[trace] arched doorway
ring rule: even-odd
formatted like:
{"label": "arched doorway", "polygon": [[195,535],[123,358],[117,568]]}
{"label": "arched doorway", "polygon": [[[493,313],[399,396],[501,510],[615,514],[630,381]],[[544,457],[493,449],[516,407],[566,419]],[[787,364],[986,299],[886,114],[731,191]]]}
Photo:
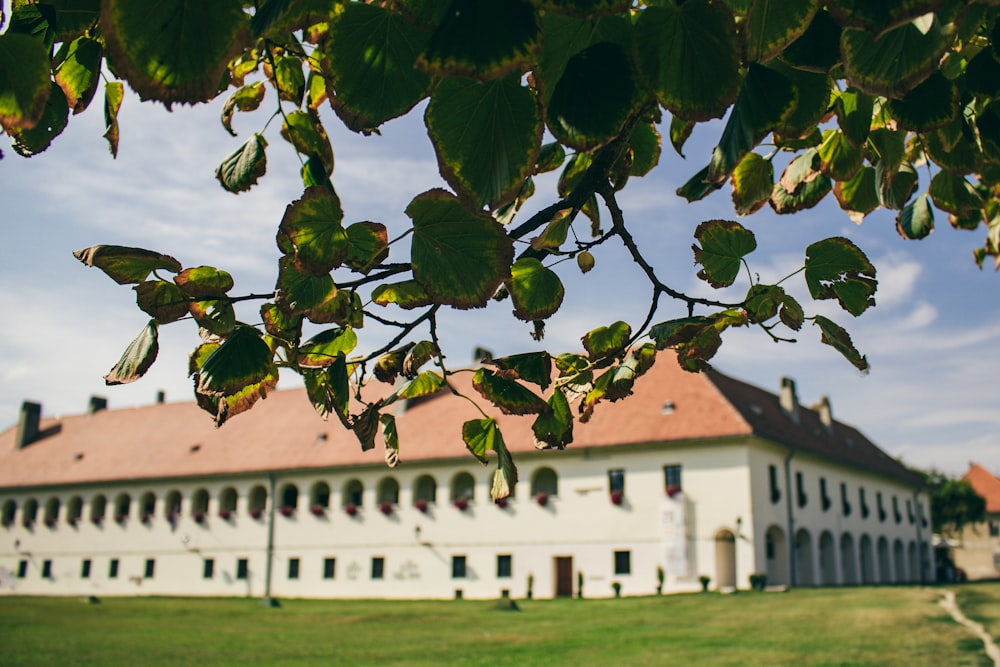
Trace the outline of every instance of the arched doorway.
{"label": "arched doorway", "polygon": [[907,581],[906,568],[906,562],[903,542],[898,537],[893,544],[893,557],[894,561],[895,577],[894,581],[897,583],[904,583]]}
{"label": "arched doorway", "polygon": [[916,544],[914,541],[910,541],[907,548],[909,565],[908,568],[910,582],[915,582],[919,580],[920,566]]}
{"label": "arched doorway", "polygon": [[834,539],[829,531],[823,531],[820,536],[819,543],[820,579],[822,585],[829,586],[836,585],[838,582],[836,560],[836,551]]}
{"label": "arched doorway", "polygon": [[796,549],[796,584],[800,586],[812,586],[816,584],[814,573],[814,559],[811,535],[806,529],[800,529],[796,535],[795,547]]}
{"label": "arched doorway", "polygon": [[877,546],[878,570],[879,568],[877,583],[890,583],[892,578],[888,540],[883,536],[878,539]]}
{"label": "arched doorway", "polygon": [[862,534],[859,544],[861,574],[860,579],[861,584],[871,584],[875,582],[875,565],[873,545],[869,534]]}
{"label": "arched doorway", "polygon": [[778,525],[771,525],[767,530],[765,536],[766,566],[767,584],[772,585],[787,585],[789,581],[788,547],[783,530]]}
{"label": "arched doorway", "polygon": [[850,533],[844,533],[841,538],[840,551],[841,555],[842,575],[842,583],[846,585],[855,585],[858,583],[857,572],[857,565],[855,549],[853,537]]}
{"label": "arched doorway", "polygon": [[736,584],[736,567],[735,536],[731,531],[724,529],[718,532],[715,537],[715,580],[717,589],[721,590],[734,588]]}

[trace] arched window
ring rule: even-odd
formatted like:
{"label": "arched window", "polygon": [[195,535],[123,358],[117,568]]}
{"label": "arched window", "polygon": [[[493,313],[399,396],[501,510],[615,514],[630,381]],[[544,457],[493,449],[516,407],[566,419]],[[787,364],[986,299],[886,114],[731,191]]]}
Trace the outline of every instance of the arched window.
{"label": "arched window", "polygon": [[471,474],[467,472],[460,472],[453,477],[451,483],[450,496],[451,502],[462,509],[470,502],[474,499],[475,484],[475,480]]}
{"label": "arched window", "polygon": [[436,497],[437,487],[435,479],[429,475],[422,475],[416,479],[414,486],[414,506],[421,511],[426,511],[429,506],[436,503]]}
{"label": "arched window", "polygon": [[104,520],[107,510],[107,502],[106,498],[103,494],[99,494],[91,500],[90,513],[90,518],[92,523],[99,526]]}
{"label": "arched window", "polygon": [[11,499],[8,499],[4,501],[1,512],[0,510],[0,520],[4,527],[9,527],[14,524],[17,507],[17,502]]}
{"label": "arched window", "polygon": [[267,505],[267,490],[262,486],[259,485],[252,488],[248,500],[248,510],[251,517],[258,519],[262,517]]}
{"label": "arched window", "polygon": [[192,494],[191,515],[196,522],[201,523],[204,521],[208,513],[210,496],[207,490],[203,488],[199,488]]}
{"label": "arched window", "polygon": [[356,479],[351,479],[345,483],[342,492],[342,505],[346,508],[349,506],[358,508],[362,506],[364,488],[362,482]]}
{"label": "arched window", "polygon": [[131,497],[126,493],[122,493],[117,496],[114,505],[114,511],[115,521],[119,523],[123,523],[129,518],[131,507]]}
{"label": "arched window", "polygon": [[58,521],[59,514],[61,507],[61,501],[56,497],[50,497],[46,503],[45,507],[44,520],[45,525],[50,528],[54,528]]}
{"label": "arched window", "polygon": [[179,518],[181,512],[182,498],[181,493],[176,490],[172,490],[166,494],[165,501],[164,510],[166,518],[172,522]]}
{"label": "arched window", "polygon": [[67,505],[67,522],[71,525],[76,526],[79,522],[82,516],[83,508],[83,499],[79,496],[72,496]]}
{"label": "arched window", "polygon": [[297,508],[299,493],[298,487],[295,484],[289,483],[283,486],[280,492],[281,502],[279,506],[279,510],[283,516],[289,516],[293,514]]}
{"label": "arched window", "polygon": [[22,525],[27,528],[29,528],[37,521],[38,505],[38,501],[32,497],[25,501],[22,513]]}
{"label": "arched window", "polygon": [[236,490],[231,487],[227,487],[222,490],[219,499],[219,516],[223,519],[228,519],[236,513],[238,495]]}
{"label": "arched window", "polygon": [[394,505],[398,504],[399,498],[399,484],[395,478],[388,476],[380,481],[378,487],[378,500],[379,504],[390,503]]}
{"label": "arched window", "polygon": [[145,492],[140,498],[139,504],[140,520],[144,523],[148,522],[155,516],[156,498],[155,493],[149,492]]}
{"label": "arched window", "polygon": [[318,481],[313,484],[310,490],[310,511],[316,516],[321,516],[329,509],[330,503],[330,487],[325,481]]}
{"label": "arched window", "polygon": [[542,505],[546,504],[548,497],[558,496],[558,486],[557,475],[555,471],[548,467],[541,467],[536,470],[532,476],[531,481],[531,495],[538,503]]}

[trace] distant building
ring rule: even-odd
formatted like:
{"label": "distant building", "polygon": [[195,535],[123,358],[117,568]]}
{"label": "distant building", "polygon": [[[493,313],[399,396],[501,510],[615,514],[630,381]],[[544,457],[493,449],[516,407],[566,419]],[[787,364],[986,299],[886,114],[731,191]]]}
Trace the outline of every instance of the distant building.
{"label": "distant building", "polygon": [[514,496],[501,506],[490,501],[490,475],[467,452],[459,434],[462,422],[482,416],[469,402],[445,392],[413,402],[397,414],[401,465],[387,469],[380,448],[362,453],[353,435],[317,416],[302,390],[280,390],[218,430],[193,402],[110,410],[98,399],[86,415],[43,419],[39,404],[25,403],[20,423],[0,434],[0,586],[1,594],[432,598],[577,595],[607,598],[618,583],[623,595],[653,594],[663,571],[663,592],[700,590],[703,575],[713,589],[747,588],[752,574],[766,574],[768,585],[815,586],[929,581],[930,577],[928,499],[919,479],[854,428],[833,420],[826,398],[814,409],[799,404],[794,381],[784,379],[779,396],[713,371],[694,375],[680,370],[670,353],[664,353],[626,401],[599,405],[590,423],[576,425],[575,440],[565,451],[536,451],[530,429],[531,418],[497,417],[522,479]]}
{"label": "distant building", "polygon": [[956,544],[951,550],[955,566],[964,572],[967,579],[987,579],[1000,577],[1000,479],[977,463],[970,463],[969,469],[963,478],[986,502],[986,521],[965,526]]}

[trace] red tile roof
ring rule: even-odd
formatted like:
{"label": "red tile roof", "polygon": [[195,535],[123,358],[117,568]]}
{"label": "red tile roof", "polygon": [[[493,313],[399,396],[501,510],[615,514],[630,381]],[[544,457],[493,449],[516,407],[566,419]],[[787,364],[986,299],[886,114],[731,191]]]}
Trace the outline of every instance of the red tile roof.
{"label": "red tile roof", "polygon": [[969,470],[962,479],[968,481],[975,491],[986,500],[986,509],[987,513],[1000,513],[1000,479],[978,464],[970,463]]}
{"label": "red tile roof", "polygon": [[[16,426],[0,433],[0,488],[226,474],[381,464],[384,456],[381,446],[363,453],[356,439],[334,418],[325,423],[312,408],[302,388],[272,392],[248,413],[240,414],[216,430],[210,416],[192,402],[159,404],[134,408],[106,410],[58,419],[42,418],[40,438],[20,450],[15,447]],[[803,407],[798,426],[783,413],[775,395],[715,372],[691,374],[679,368],[669,353],[661,353],[655,366],[636,382],[634,396],[614,404],[600,403],[589,423],[576,423],[572,448],[612,447],[632,444],[686,442],[756,434],[787,446],[851,465],[878,471],[909,483],[917,481],[903,466],[883,453],[855,429],[838,423],[830,434],[821,428],[816,412]],[[415,403],[397,418],[401,462],[469,457],[461,436],[461,423],[482,416],[468,401],[443,392]],[[488,414],[496,416],[509,449],[515,454],[535,451],[531,429],[532,418],[500,415],[482,400],[477,401]],[[469,386],[471,374],[463,373],[455,379],[469,397],[480,398]],[[671,401],[673,411],[666,415],[664,405]]]}

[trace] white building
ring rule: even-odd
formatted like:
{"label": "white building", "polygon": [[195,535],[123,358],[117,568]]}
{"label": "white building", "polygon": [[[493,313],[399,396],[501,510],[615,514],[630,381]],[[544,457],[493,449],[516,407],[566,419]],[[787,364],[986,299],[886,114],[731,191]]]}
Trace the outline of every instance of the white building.
{"label": "white building", "polygon": [[219,429],[192,401],[109,411],[98,398],[86,415],[42,419],[39,405],[26,402],[20,423],[0,435],[0,590],[3,594],[437,598],[563,595],[612,596],[617,583],[623,595],[654,594],[662,570],[664,592],[700,590],[703,575],[711,588],[748,587],[751,574],[766,573],[768,585],[830,585],[930,580],[928,499],[915,476],[853,428],[833,420],[825,398],[815,410],[800,406],[791,379],[775,395],[718,373],[688,374],[665,352],[625,402],[599,405],[590,422],[576,426],[574,443],[564,451],[535,451],[528,418],[497,416],[522,480],[506,505],[493,504],[489,496],[491,473],[468,454],[460,436],[461,422],[481,416],[469,402],[445,393],[413,402],[397,419],[402,464],[389,470],[378,448],[364,453],[337,421],[322,422],[301,390],[279,391]]}

